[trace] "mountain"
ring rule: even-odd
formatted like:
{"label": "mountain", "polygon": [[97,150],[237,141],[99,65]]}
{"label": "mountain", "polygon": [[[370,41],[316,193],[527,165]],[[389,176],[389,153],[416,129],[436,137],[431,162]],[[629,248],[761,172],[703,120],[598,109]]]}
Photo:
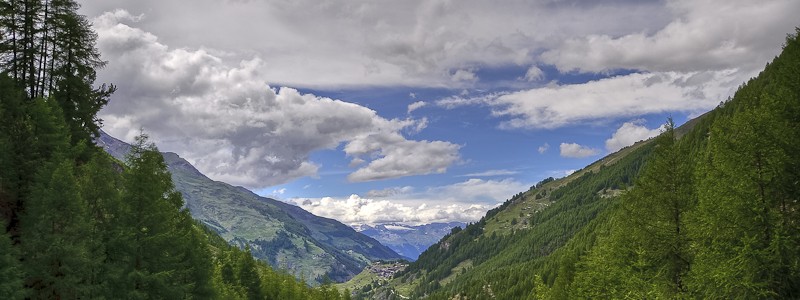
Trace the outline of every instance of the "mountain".
{"label": "mountain", "polygon": [[400,224],[357,225],[352,226],[358,231],[377,240],[382,244],[387,246],[399,254],[413,261],[426,249],[430,246],[434,244],[456,227],[464,227],[468,224],[461,222],[449,222],[447,223],[435,223],[412,226]]}
{"label": "mountain", "polygon": [[518,194],[462,230],[455,229],[422,253],[417,260],[379,287],[365,285],[355,292],[357,298],[392,298],[398,293],[401,298],[452,299],[721,298],[800,298],[800,255],[796,250],[800,242],[800,207],[797,200],[800,195],[800,139],[800,43],[796,34],[789,37],[782,53],[756,77],[740,87],[735,96],[711,111],[676,128],[670,126],[658,137],[626,147],[564,178],[549,178]]}
{"label": "mountain", "polygon": [[[243,248],[248,244],[254,256],[278,268],[285,269],[299,277],[319,282],[326,276],[334,281],[342,282],[361,272],[364,267],[373,261],[403,259],[400,255],[377,241],[335,220],[316,216],[296,206],[272,199],[259,196],[244,188],[209,179],[176,153],[162,153],[176,188],[182,194],[193,217],[215,231],[228,242]],[[123,160],[131,146],[102,132],[96,143],[117,159]]]}

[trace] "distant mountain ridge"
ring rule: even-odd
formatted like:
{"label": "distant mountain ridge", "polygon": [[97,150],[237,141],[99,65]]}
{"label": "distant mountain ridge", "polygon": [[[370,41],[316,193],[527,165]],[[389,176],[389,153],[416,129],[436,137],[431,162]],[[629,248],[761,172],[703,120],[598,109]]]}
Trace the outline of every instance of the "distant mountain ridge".
{"label": "distant mountain ridge", "polygon": [[464,228],[467,224],[463,222],[450,222],[446,223],[435,223],[412,226],[400,224],[358,225],[353,226],[356,230],[379,241],[401,255],[413,261],[417,259],[419,255],[429,247],[437,242],[444,236],[452,231],[456,227]]}
{"label": "distant mountain ridge", "polygon": [[[316,216],[296,206],[272,199],[259,196],[244,188],[209,179],[188,162],[175,153],[162,153],[170,171],[176,188],[182,194],[193,217],[216,231],[228,242],[242,247],[249,245],[254,256],[311,281],[320,282],[325,276],[340,283],[361,272],[368,263],[378,260],[394,260],[403,258],[399,254],[370,237],[356,231],[352,228],[335,220]],[[124,160],[131,146],[101,131],[96,143],[117,159]]]}

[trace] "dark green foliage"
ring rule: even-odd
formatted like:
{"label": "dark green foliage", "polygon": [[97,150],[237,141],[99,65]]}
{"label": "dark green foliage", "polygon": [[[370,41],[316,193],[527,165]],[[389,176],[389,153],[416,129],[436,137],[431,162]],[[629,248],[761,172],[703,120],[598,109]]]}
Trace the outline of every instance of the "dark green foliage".
{"label": "dark green foliage", "polygon": [[26,211],[21,223],[21,245],[24,257],[23,266],[28,278],[27,285],[32,289],[34,298],[80,298],[89,296],[93,290],[92,283],[85,280],[91,269],[96,263],[89,254],[90,245],[93,241],[88,239],[89,229],[87,206],[79,191],[73,168],[68,160],[63,160],[44,167],[39,174],[26,204]]}
{"label": "dark green foliage", "polygon": [[5,299],[23,299],[26,291],[23,288],[23,274],[20,262],[18,256],[17,249],[12,246],[10,238],[4,231],[0,236],[0,298]]}
{"label": "dark green foliage", "polygon": [[699,203],[696,215],[699,224],[694,234],[698,244],[698,261],[694,276],[699,295],[708,296],[713,288],[717,296],[755,298],[797,298],[800,294],[800,255],[797,250],[800,245],[800,227],[798,223],[798,163],[798,150],[800,89],[796,80],[800,74],[800,43],[795,35],[789,38],[783,53],[756,78],[740,89],[732,101],[725,105],[734,112],[722,116],[712,126],[704,163],[698,167],[699,189]]}
{"label": "dark green foliage", "polygon": [[11,0],[0,3],[0,144],[0,299],[340,299],[339,292],[332,288],[314,289],[286,274],[273,271],[267,264],[253,259],[250,253],[232,247],[214,233],[193,220],[186,209],[181,195],[175,191],[163,157],[153,145],[140,138],[126,165],[115,160],[93,145],[92,138],[100,126],[96,114],[107,102],[114,86],[93,89],[96,69],[103,65],[95,46],[96,34],[92,31],[86,18],[77,13],[78,5],[73,0]]}
{"label": "dark green foliage", "polygon": [[619,199],[621,203],[613,215],[610,232],[583,262],[584,270],[580,273],[576,287],[578,296],[591,298],[616,298],[630,296],[641,298],[680,298],[687,292],[686,278],[691,266],[692,258],[688,233],[687,214],[695,205],[692,182],[691,165],[678,146],[674,128],[670,120],[665,132],[655,139],[655,149],[648,164],[636,183],[635,188]]}

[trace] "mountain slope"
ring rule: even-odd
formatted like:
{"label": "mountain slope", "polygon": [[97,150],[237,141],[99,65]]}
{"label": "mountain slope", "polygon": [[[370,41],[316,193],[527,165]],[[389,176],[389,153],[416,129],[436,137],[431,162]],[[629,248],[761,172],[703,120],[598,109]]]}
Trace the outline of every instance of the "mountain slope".
{"label": "mountain slope", "polygon": [[800,43],[796,34],[789,37],[783,52],[757,77],[741,87],[733,98],[711,111],[655,139],[641,142],[610,155],[565,178],[544,180],[527,191],[516,195],[476,223],[446,236],[427,250],[395,278],[380,288],[368,287],[358,291],[360,297],[375,298],[396,293],[411,298],[445,299],[700,298],[795,298],[799,295],[800,269],[796,248],[800,243],[797,200],[800,193],[798,186],[800,112],[797,108],[800,100]]}
{"label": "mountain slope", "polygon": [[358,291],[366,298],[394,293],[413,298],[429,297],[446,299],[460,295],[472,298],[485,298],[491,295],[499,299],[515,299],[517,295],[529,290],[530,274],[520,270],[545,270],[552,273],[558,265],[548,261],[573,247],[570,242],[576,239],[591,239],[597,218],[602,218],[609,205],[608,199],[629,186],[653,148],[648,140],[623,149],[600,160],[566,177],[558,179],[549,178],[532,187],[528,191],[517,194],[500,206],[491,210],[480,220],[460,230],[456,229],[425,251],[397,277],[381,288]]}
{"label": "mountain slope", "polygon": [[[176,189],[181,192],[193,217],[217,232],[229,243],[242,247],[249,245],[255,257],[270,262],[273,266],[288,270],[297,276],[320,282],[325,275],[334,281],[344,281],[360,272],[370,261],[402,259],[400,255],[373,239],[337,221],[316,216],[298,207],[275,200],[259,196],[244,188],[209,179],[177,154],[168,152],[163,155],[171,173]],[[102,132],[97,143],[116,158],[123,159],[131,146]]]}

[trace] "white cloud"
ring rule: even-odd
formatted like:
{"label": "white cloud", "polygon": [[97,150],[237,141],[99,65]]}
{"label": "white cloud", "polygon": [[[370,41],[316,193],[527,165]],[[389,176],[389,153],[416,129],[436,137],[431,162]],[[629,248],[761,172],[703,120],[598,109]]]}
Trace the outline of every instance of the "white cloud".
{"label": "white cloud", "polygon": [[526,81],[532,82],[539,81],[543,80],[545,75],[543,71],[539,68],[536,66],[531,66],[526,72],[525,76],[522,79]]}
{"label": "white cloud", "polygon": [[[511,179],[497,180],[470,179],[456,184],[430,188],[423,192],[412,193],[410,187],[396,188],[374,191],[375,197],[365,198],[355,195],[345,198],[326,197],[317,199],[305,198],[292,199],[288,201],[314,214],[335,219],[346,224],[367,224],[400,223],[412,225],[456,221],[470,222],[477,221],[489,210],[515,194],[530,187]],[[380,200],[372,199],[379,197],[390,198]]]}
{"label": "white cloud", "polygon": [[692,0],[668,1],[666,7],[673,16],[673,21],[653,33],[634,30],[625,34],[597,33],[569,38],[561,45],[540,55],[545,63],[553,64],[563,71],[577,70],[592,72],[602,72],[617,69],[631,69],[664,72],[674,71],[685,72],[739,68],[745,70],[758,70],[778,52],[784,35],[797,25],[797,13],[800,9],[800,2],[793,0],[752,1],[744,0],[696,1]]}
{"label": "white cloud", "polygon": [[413,192],[414,188],[410,186],[406,186],[402,187],[394,187],[378,190],[371,190],[367,192],[366,197],[371,198],[382,198],[407,194]]}
{"label": "white cloud", "polygon": [[423,101],[418,101],[408,105],[407,112],[409,114],[414,111],[427,105],[427,103]]}
{"label": "white cloud", "polygon": [[600,150],[592,148],[587,146],[583,146],[576,143],[560,143],[560,154],[562,157],[575,158],[582,158],[596,155],[600,153]]}
{"label": "white cloud", "polygon": [[446,202],[479,203],[483,203],[494,204],[499,203],[509,198],[514,194],[527,190],[529,186],[510,178],[499,180],[487,180],[475,178],[471,178],[466,181],[431,189],[427,192],[432,195],[436,195],[435,199]]}
{"label": "white cloud", "polygon": [[504,92],[492,93],[484,95],[473,97],[465,97],[469,94],[465,91],[462,91],[461,95],[457,96],[451,96],[435,101],[435,104],[439,107],[446,109],[453,109],[464,106],[479,105],[485,105],[491,103],[492,100],[504,95],[508,95],[508,92]]}
{"label": "white cloud", "polygon": [[426,128],[427,128],[428,124],[428,119],[427,117],[423,117],[415,122],[415,125],[409,127],[408,126],[406,131],[410,134],[415,134],[419,133]]}
{"label": "white cloud", "polygon": [[417,95],[415,93],[411,92],[409,94],[409,98],[414,99],[418,98],[417,97]]}
{"label": "white cloud", "polygon": [[457,82],[474,82],[478,80],[478,78],[474,71],[475,70],[463,69],[459,69],[454,72],[451,77],[451,80]]}
{"label": "white cloud", "polygon": [[317,199],[310,199],[300,198],[290,200],[290,203],[297,205],[313,214],[338,220],[343,223],[352,225],[361,224],[369,224],[400,223],[412,225],[428,224],[435,222],[446,222],[457,221],[470,222],[480,219],[492,206],[475,204],[415,205],[395,202],[388,200],[379,200],[363,198],[357,195],[352,195],[346,199],[339,199],[328,197]]}
{"label": "white cloud", "polygon": [[544,154],[548,149],[549,151],[550,145],[547,143],[545,143],[537,149],[540,154]]}
{"label": "white cloud", "polygon": [[[322,2],[314,0],[270,1],[196,1],[189,5],[183,0],[84,1],[82,11],[91,17],[120,7],[136,14],[145,13],[141,26],[163,38],[165,43],[180,48],[194,49],[203,48],[218,49],[232,57],[250,56],[258,52],[267,69],[262,70],[262,79],[274,85],[285,85],[298,87],[393,86],[469,87],[476,79],[475,72],[484,67],[527,66],[534,64],[541,52],[559,45],[567,38],[597,33],[615,36],[643,31],[650,32],[668,23],[670,15],[663,3],[655,1],[615,1],[610,3],[578,5],[568,1],[511,1],[498,6],[495,2],[474,0],[453,2],[448,0],[375,2],[367,0],[357,0],[338,3]],[[186,34],[199,31],[204,34]]]}
{"label": "white cloud", "polygon": [[508,129],[519,128],[557,128],[578,123],[587,123],[614,118],[637,116],[654,113],[707,111],[732,94],[738,84],[744,81],[746,77],[734,70],[683,73],[673,72],[635,73],[602,79],[581,84],[551,85],[533,89],[509,93],[493,93],[470,98],[453,96],[435,101],[438,106],[449,109],[470,105],[487,105],[491,107],[493,116],[509,118],[501,122],[500,127]]}
{"label": "white cloud", "polygon": [[397,133],[371,133],[360,137],[347,143],[344,148],[346,154],[356,158],[371,157],[377,157],[364,167],[350,174],[347,178],[352,182],[359,182],[377,180],[420,174],[444,173],[450,165],[458,161],[459,157],[458,150],[462,147],[448,142],[436,141],[415,141],[407,140]]}
{"label": "white cloud", "polygon": [[463,174],[465,175],[459,175],[459,177],[490,177],[501,176],[514,175],[519,173],[520,172],[502,169],[500,170],[490,170],[482,172]]}
{"label": "white cloud", "polygon": [[644,120],[639,119],[630,122],[626,122],[619,128],[615,131],[611,138],[607,139],[605,143],[606,150],[610,152],[615,152],[638,141],[645,140],[658,135],[663,130],[663,126],[659,128],[649,129],[643,125]]}
{"label": "white cloud", "polygon": [[[406,139],[401,133],[404,129],[417,132],[427,126],[427,120],[381,118],[375,111],[359,105],[299,92],[290,88],[272,88],[262,81],[264,71],[270,68],[259,58],[243,60],[236,66],[228,66],[223,58],[205,49],[173,49],[159,42],[156,36],[141,29],[125,25],[133,17],[120,10],[95,19],[94,26],[99,35],[98,46],[110,64],[102,71],[104,79],[120,85],[111,102],[99,115],[105,120],[105,130],[111,134],[130,141],[142,126],[164,151],[174,151],[185,157],[209,177],[234,184],[257,188],[284,183],[303,176],[315,176],[319,167],[309,160],[309,154],[317,150],[334,148],[345,142],[348,155],[367,165],[351,174],[351,179],[357,181],[394,178],[402,176],[444,172],[449,165],[458,160],[458,145],[440,141],[415,141]],[[357,145],[368,146],[359,151]]]}

